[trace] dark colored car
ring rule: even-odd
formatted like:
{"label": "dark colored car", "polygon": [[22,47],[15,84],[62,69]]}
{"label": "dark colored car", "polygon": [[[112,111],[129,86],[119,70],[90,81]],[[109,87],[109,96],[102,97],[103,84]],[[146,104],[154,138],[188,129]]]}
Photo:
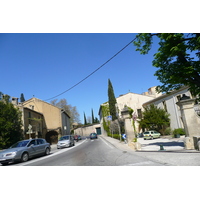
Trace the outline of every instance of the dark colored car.
{"label": "dark colored car", "polygon": [[25,162],[29,160],[29,158],[35,157],[41,155],[46,155],[50,154],[51,149],[50,144],[46,142],[46,140],[42,138],[37,138],[39,139],[31,139],[20,141],[14,144],[9,148],[5,150],[0,152],[0,162],[2,165],[6,165],[10,162],[16,162],[18,161]]}
{"label": "dark colored car", "polygon": [[90,139],[97,139],[98,137],[96,133],[91,133],[90,135]]}
{"label": "dark colored car", "polygon": [[82,139],[80,135],[75,135],[74,137],[74,141],[75,139],[77,141]]}

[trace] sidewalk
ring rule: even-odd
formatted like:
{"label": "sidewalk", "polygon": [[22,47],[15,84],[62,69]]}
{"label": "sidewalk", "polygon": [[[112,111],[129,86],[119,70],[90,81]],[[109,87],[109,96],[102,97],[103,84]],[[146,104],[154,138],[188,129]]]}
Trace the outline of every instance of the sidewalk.
{"label": "sidewalk", "polygon": [[102,135],[98,136],[100,137],[108,142],[112,145],[117,148],[125,151],[130,150],[135,151],[129,147],[127,143],[126,145],[124,142],[114,138]]}
{"label": "sidewalk", "polygon": [[188,150],[184,149],[184,137],[178,138],[174,138],[166,137],[150,140],[145,140],[142,138],[137,138],[138,143],[140,143],[141,147],[141,149],[137,150],[132,149],[132,148],[123,142],[113,138],[107,136],[101,135],[100,137],[108,142],[117,148],[126,151],[144,151],[142,152],[149,151],[161,151],[160,149],[160,145],[163,145],[164,151],[168,151],[187,152],[198,152],[195,150]]}

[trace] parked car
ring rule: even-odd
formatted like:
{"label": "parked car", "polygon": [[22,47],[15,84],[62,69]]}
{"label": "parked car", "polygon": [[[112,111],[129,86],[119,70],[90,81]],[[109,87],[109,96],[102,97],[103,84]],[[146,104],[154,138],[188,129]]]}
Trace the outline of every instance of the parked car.
{"label": "parked car", "polygon": [[143,137],[143,133],[138,133],[137,136],[138,138],[142,138]]}
{"label": "parked car", "polygon": [[36,139],[31,139],[19,141],[11,146],[11,147],[7,149],[0,152],[0,162],[2,165],[6,165],[11,162],[15,162],[19,161],[24,162],[28,161],[30,158],[35,157],[41,155],[46,155],[50,154],[51,148],[50,144],[45,141],[47,140],[40,138]]}
{"label": "parked car", "polygon": [[75,135],[74,137],[74,141],[75,139],[77,141],[82,139],[80,135]]}
{"label": "parked car", "polygon": [[59,140],[57,144],[57,149],[63,148],[66,147],[74,146],[75,145],[74,138],[72,135],[64,135],[66,136],[62,136]]}
{"label": "parked car", "polygon": [[143,133],[143,136],[144,140],[149,139],[159,138],[161,134],[159,132],[152,130],[148,131],[147,131]]}
{"label": "parked car", "polygon": [[97,139],[98,137],[96,133],[91,133],[90,135],[90,139]]}

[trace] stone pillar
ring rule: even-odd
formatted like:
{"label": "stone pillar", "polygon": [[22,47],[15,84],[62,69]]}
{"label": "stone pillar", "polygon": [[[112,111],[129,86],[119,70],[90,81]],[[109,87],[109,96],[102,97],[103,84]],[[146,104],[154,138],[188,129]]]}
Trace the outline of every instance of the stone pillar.
{"label": "stone pillar", "polygon": [[124,120],[125,132],[127,135],[128,140],[128,144],[130,144],[133,139],[135,138],[134,129],[132,123],[132,119],[130,117],[129,113],[128,108],[125,107],[121,112],[122,117]]}
{"label": "stone pillar", "polygon": [[184,141],[185,147],[185,149],[195,149],[194,140],[193,138],[196,137],[200,136],[200,120],[196,113],[195,112],[194,107],[195,99],[191,99],[185,96],[183,96],[177,104],[180,107],[181,115],[184,127],[186,134],[185,143]]}

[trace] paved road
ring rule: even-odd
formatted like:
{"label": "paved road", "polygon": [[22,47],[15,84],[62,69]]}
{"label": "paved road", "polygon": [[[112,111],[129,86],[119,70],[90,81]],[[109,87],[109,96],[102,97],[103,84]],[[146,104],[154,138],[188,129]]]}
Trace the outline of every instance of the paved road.
{"label": "paved road", "polygon": [[[118,148],[113,144],[109,142],[103,137],[98,137],[100,138],[92,140],[88,139],[77,142],[74,147],[66,148],[57,150],[55,144],[52,148],[52,154],[48,156],[44,156],[36,159],[33,159],[25,163],[14,164],[20,166],[139,166],[137,165],[144,166],[161,166],[166,164],[161,163],[157,161],[153,161],[147,158],[134,154],[134,152],[129,150],[129,148]],[[13,165],[8,165],[11,166]]]}
{"label": "paved road", "polygon": [[[57,150],[56,145],[52,145],[52,150],[51,155],[33,159],[25,163],[12,164],[8,166],[200,166],[200,152],[195,150],[185,150],[183,146],[183,138],[178,139],[174,139],[164,138],[152,140],[143,140],[143,138],[138,138],[141,143],[142,147],[140,151],[134,151],[126,144],[110,137],[100,136],[97,140],[93,140],[87,139],[80,141],[76,143],[75,147],[66,148]],[[163,144],[165,150],[160,152],[160,144]]]}

